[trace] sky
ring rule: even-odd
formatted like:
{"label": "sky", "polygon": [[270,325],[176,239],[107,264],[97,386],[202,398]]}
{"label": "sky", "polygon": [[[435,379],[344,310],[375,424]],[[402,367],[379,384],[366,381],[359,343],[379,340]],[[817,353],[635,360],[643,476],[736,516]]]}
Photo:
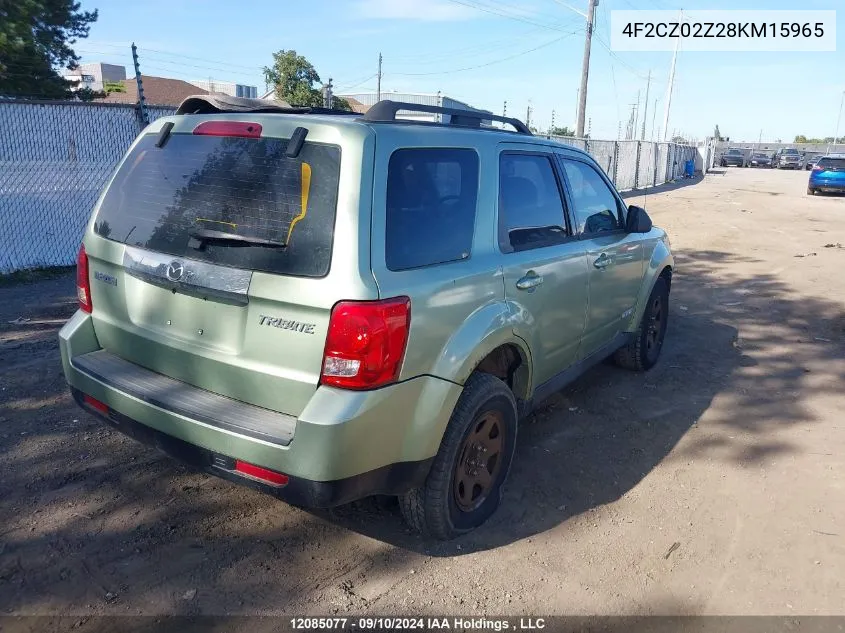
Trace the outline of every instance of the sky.
{"label": "sky", "polygon": [[[530,106],[531,123],[543,131],[552,123],[574,127],[584,45],[584,18],[571,8],[586,11],[587,0],[273,0],[249,0],[238,4],[229,0],[82,0],[83,10],[99,9],[99,16],[88,37],[74,45],[83,62],[98,61],[123,64],[132,73],[131,42],[137,43],[142,74],[167,77],[232,81],[265,88],[261,67],[272,64],[272,52],[292,48],[312,62],[323,80],[332,79],[336,94],[375,91],[378,56],[383,55],[382,91],[442,93],[501,115],[506,100],[507,114],[524,119]],[[679,52],[668,129],[689,139],[709,137],[717,124],[722,135],[738,141],[792,141],[797,134],[814,137],[834,136],[845,83],[845,9],[837,17],[837,52],[820,53],[747,52],[743,53]],[[646,118],[646,139],[661,134],[672,52],[609,52],[610,11],[617,9],[836,9],[841,0],[693,0],[643,0],[599,0],[592,49],[587,107],[589,131],[593,139],[616,139],[621,124],[623,131],[639,94],[638,130]],[[647,112],[644,107],[649,71],[651,77]]]}

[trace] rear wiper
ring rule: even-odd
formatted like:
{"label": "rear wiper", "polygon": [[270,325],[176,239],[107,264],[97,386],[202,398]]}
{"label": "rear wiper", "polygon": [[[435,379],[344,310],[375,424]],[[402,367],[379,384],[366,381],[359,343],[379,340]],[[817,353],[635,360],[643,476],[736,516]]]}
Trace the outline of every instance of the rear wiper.
{"label": "rear wiper", "polygon": [[241,235],[227,232],[208,229],[198,229],[190,233],[190,237],[199,242],[198,247],[202,248],[202,245],[209,242],[226,243],[232,243],[237,245],[250,246],[256,246],[279,249],[286,248],[287,244],[273,240]]}

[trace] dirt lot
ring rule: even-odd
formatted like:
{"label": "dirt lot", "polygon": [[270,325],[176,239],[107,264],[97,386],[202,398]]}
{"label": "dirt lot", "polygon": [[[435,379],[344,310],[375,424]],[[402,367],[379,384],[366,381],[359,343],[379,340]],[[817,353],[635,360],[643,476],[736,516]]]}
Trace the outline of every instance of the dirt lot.
{"label": "dirt lot", "polygon": [[699,183],[648,196],[647,207],[657,223],[670,231],[678,259],[667,344],[660,365],[642,376],[603,364],[557,396],[523,426],[504,504],[488,525],[463,539],[445,544],[421,541],[406,532],[395,506],[370,500],[325,513],[304,512],[255,492],[188,470],[112,431],[75,407],[67,393],[60,369],[55,333],[73,309],[73,279],[69,276],[0,290],[0,613],[86,616],[98,614],[329,614],[333,613],[578,614],[845,614],[845,465],[842,448],[845,443],[845,198],[805,196],[807,173],[728,169]]}

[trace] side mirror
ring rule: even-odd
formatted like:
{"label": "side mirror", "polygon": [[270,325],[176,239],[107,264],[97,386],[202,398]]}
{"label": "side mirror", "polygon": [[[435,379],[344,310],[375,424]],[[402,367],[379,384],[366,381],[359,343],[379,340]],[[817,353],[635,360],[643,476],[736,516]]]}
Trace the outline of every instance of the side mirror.
{"label": "side mirror", "polygon": [[631,205],[628,209],[626,224],[626,232],[631,233],[647,233],[651,231],[653,224],[645,209],[637,206]]}

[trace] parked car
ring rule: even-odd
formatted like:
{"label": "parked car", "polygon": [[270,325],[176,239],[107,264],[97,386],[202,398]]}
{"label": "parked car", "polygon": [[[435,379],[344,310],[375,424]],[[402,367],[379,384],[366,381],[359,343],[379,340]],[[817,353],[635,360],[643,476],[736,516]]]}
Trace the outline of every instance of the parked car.
{"label": "parked car", "polygon": [[845,193],[845,154],[833,154],[820,157],[812,170],[809,178],[807,195],[814,195],[818,192],[826,192]]}
{"label": "parked car", "polygon": [[800,169],[802,160],[800,154],[796,148],[784,148],[777,151],[773,160],[773,166],[778,169]]}
{"label": "parked car", "polygon": [[753,153],[750,159],[749,163],[751,167],[771,167],[771,158],[769,155],[762,153]]}
{"label": "parked car", "polygon": [[721,157],[720,164],[723,167],[731,166],[746,167],[747,165],[746,151],[738,148],[730,148]]}
{"label": "parked car", "polygon": [[[497,508],[514,453],[518,423],[535,405],[608,356],[627,369],[645,371],[657,363],[665,337],[674,262],[666,232],[653,226],[645,209],[625,204],[602,169],[585,151],[534,136],[522,122],[489,114],[382,100],[362,116],[271,106],[267,102],[209,95],[187,99],[175,114],[149,124],[128,151],[93,212],[79,252],[77,275],[79,309],[59,333],[64,372],[77,403],[119,430],[213,473],[306,506],[329,507],[374,494],[399,495],[402,512],[412,528],[445,540],[482,524]],[[450,122],[436,124],[397,120],[397,110],[448,114]],[[482,119],[510,124],[517,132],[482,128]]]}
{"label": "parked car", "polygon": [[806,170],[811,170],[815,164],[823,155],[822,153],[818,152],[805,152],[802,156],[803,163]]}

